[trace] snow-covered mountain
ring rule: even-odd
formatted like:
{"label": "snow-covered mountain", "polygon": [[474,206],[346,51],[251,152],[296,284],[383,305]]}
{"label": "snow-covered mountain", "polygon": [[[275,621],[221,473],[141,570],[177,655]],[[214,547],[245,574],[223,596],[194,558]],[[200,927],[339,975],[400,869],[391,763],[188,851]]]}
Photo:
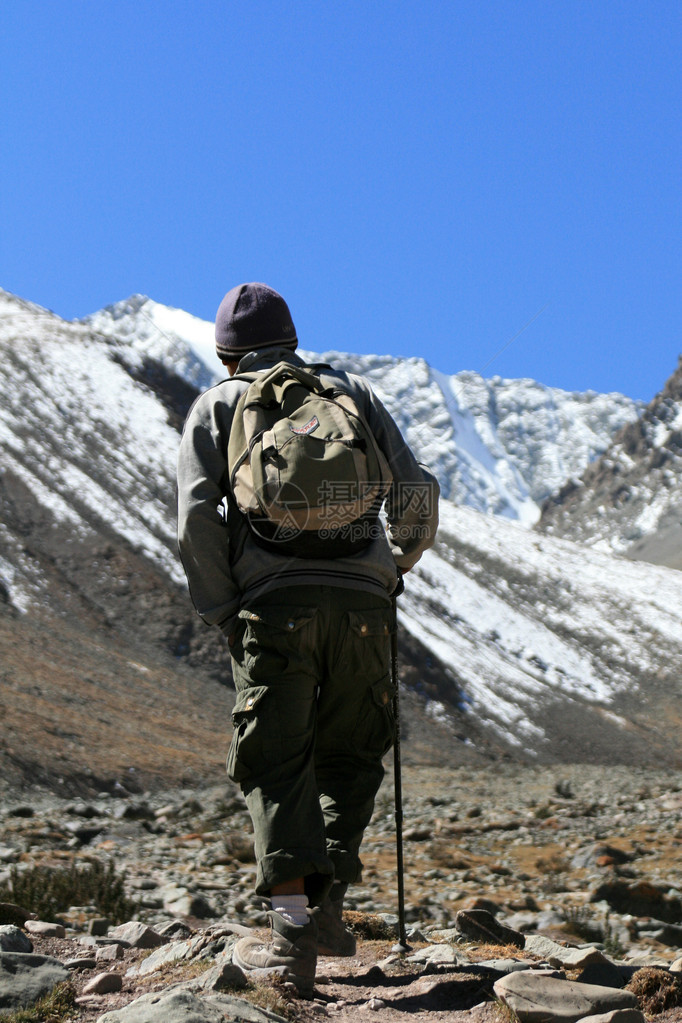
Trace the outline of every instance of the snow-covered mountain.
{"label": "snow-covered mountain", "polygon": [[[418,457],[438,476],[444,497],[482,511],[532,524],[539,516],[540,505],[570,477],[581,473],[587,464],[605,450],[617,430],[636,419],[641,406],[620,394],[570,393],[526,380],[483,379],[477,372],[462,372],[449,377],[431,368],[423,359],[304,351],[304,358],[326,362],[366,377],[394,417]],[[225,375],[215,356],[213,325],[138,295],[81,321],[97,331],[126,341],[135,358],[153,358],[201,389]]]}
{"label": "snow-covered mountain", "polygon": [[[401,676],[406,685],[406,741],[451,761],[456,751],[560,760],[676,762],[682,702],[678,666],[682,657],[682,591],[676,571],[626,561],[526,529],[522,524],[443,501],[440,540],[410,575],[401,606]],[[168,329],[164,346],[156,330],[146,337],[124,329],[119,336],[106,322],[70,323],[30,303],[0,291],[0,613],[11,618],[75,622],[91,636],[106,635],[141,662],[150,650],[193,678],[207,665],[224,675],[225,652],[217,630],[205,630],[190,606],[175,545],[174,472],[180,422],[197,389],[188,380],[204,381],[191,344]],[[452,460],[451,493],[456,487],[455,462],[463,457],[464,422],[485,451],[481,433],[489,414],[446,401],[446,384],[422,362],[365,358],[352,365],[374,372],[377,386],[403,424],[409,407],[430,432],[421,452]],[[526,423],[519,395],[543,393],[539,385],[482,384],[478,396],[507,394],[508,413],[491,426],[499,439],[499,421]],[[131,684],[125,714],[137,714],[138,691]],[[447,452],[446,437],[461,444],[454,456]],[[530,464],[531,441],[517,438]],[[59,685],[59,664],[50,684]],[[596,396],[588,404],[609,404]]]}
{"label": "snow-covered mountain", "polygon": [[404,624],[455,678],[469,712],[512,745],[531,751],[584,760],[618,758],[626,748],[638,760],[648,744],[660,751],[668,742],[679,757],[679,736],[682,723],[682,685],[680,674],[682,589],[679,572],[624,560],[565,541],[540,536],[518,525],[443,502],[437,543],[418,564],[402,599]]}
{"label": "snow-covered mountain", "polygon": [[579,480],[570,480],[545,504],[538,529],[545,533],[574,539],[599,549],[682,569],[682,359],[679,366],[639,419],[620,430],[602,458],[587,466]]}

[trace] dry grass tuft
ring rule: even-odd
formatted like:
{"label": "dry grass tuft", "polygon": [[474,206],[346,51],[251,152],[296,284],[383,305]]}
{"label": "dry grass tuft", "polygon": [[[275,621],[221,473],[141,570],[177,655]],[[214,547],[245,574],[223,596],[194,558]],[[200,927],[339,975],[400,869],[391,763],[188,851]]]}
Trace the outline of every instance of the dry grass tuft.
{"label": "dry grass tuft", "polygon": [[291,994],[284,988],[284,980],[276,974],[267,982],[254,981],[250,977],[247,989],[240,989],[238,993],[239,997],[262,1009],[269,1011],[290,1020],[294,1020],[296,1016],[296,1009],[291,1000]]}
{"label": "dry grass tuft", "polygon": [[495,1012],[497,1020],[501,1023],[519,1023],[518,1017],[512,1008],[499,999],[495,999]]}
{"label": "dry grass tuft", "polygon": [[64,1023],[71,1018],[75,1007],[75,992],[70,983],[67,981],[58,985],[48,994],[42,997],[31,1006],[25,1008],[0,1012],[0,1023]]}
{"label": "dry grass tuft", "polygon": [[632,992],[636,995],[640,1009],[648,1015],[655,1015],[669,1009],[682,1006],[682,977],[671,973],[666,970],[653,967],[645,967],[634,974],[626,989]]}
{"label": "dry grass tuft", "polygon": [[468,943],[464,945],[455,947],[466,949],[467,958],[472,962],[478,962],[493,959],[511,959],[518,960],[526,957],[520,955],[521,951],[517,945],[498,945],[486,944]]}
{"label": "dry grass tuft", "polygon": [[378,915],[357,911],[344,911],[344,920],[356,935],[367,940],[390,941],[394,940],[398,937],[397,926],[388,923]]}

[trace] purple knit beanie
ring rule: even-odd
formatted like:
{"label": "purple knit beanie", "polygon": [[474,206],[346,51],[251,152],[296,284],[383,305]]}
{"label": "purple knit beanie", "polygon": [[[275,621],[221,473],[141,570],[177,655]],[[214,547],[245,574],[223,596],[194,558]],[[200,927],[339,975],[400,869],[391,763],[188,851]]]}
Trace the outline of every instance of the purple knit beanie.
{"label": "purple knit beanie", "polygon": [[296,331],[286,301],[276,292],[263,283],[246,283],[231,289],[225,296],[217,312],[215,324],[216,350],[219,359],[238,360],[246,353],[269,346],[284,346],[295,349],[297,345]]}

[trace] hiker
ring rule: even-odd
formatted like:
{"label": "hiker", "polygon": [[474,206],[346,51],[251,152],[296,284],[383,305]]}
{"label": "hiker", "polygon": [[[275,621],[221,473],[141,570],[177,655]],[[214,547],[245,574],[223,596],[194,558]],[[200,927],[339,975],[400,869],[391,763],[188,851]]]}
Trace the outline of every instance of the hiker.
{"label": "hiker", "polygon": [[[228,776],[241,786],[254,826],[257,866],[256,893],[270,901],[271,941],[243,937],[234,948],[234,960],[243,970],[275,969],[288,974],[303,995],[312,993],[317,955],[354,955],[356,940],[341,918],[346,887],[361,879],[360,846],[383,775],[382,759],[394,739],[393,685],[390,673],[390,636],[395,627],[390,599],[401,577],[435,541],[438,483],[420,467],[390,415],[361,378],[324,366],[308,367],[296,353],[298,339],[285,299],[264,284],[248,283],[229,290],[218,310],[215,327],[217,354],[230,376],[201,395],[188,413],[178,456],[179,547],[195,609],[208,625],[217,625],[228,639],[235,689],[234,730],[227,760]],[[361,484],[353,477],[360,465],[367,478]],[[384,499],[386,524],[377,516]]]}

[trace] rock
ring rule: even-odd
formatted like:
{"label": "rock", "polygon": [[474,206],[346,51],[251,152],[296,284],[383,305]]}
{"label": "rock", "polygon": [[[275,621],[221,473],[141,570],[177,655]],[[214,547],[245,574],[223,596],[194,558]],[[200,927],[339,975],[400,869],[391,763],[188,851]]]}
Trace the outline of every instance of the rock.
{"label": "rock", "polygon": [[26,920],[32,917],[31,913],[19,906],[12,903],[0,903],[0,925],[4,925],[11,924],[22,928]]}
{"label": "rock", "polygon": [[92,805],[83,803],[75,803],[65,807],[65,810],[75,816],[79,816],[87,819],[91,819],[99,814],[97,811]]}
{"label": "rock", "polygon": [[580,869],[595,866],[606,866],[625,863],[631,861],[633,856],[623,850],[609,844],[596,844],[578,850],[574,855],[571,861],[571,868]]}
{"label": "rock", "polygon": [[278,1021],[285,1023],[282,1017],[236,997],[224,994],[200,996],[190,991],[174,987],[161,992],[149,992],[120,1009],[108,1012],[98,1018],[96,1023],[189,1023],[225,1023],[229,1020],[238,1020],[242,1023],[272,1023]]}
{"label": "rock", "polygon": [[102,937],[107,935],[110,927],[111,927],[111,921],[105,917],[97,917],[89,920],[87,929],[89,934],[96,937]]}
{"label": "rock", "polygon": [[209,969],[205,974],[188,984],[191,988],[203,991],[220,991],[245,989],[248,985],[248,980],[245,974],[237,965],[230,962],[225,962]]}
{"label": "rock", "polygon": [[11,925],[2,925],[0,928],[0,950],[5,952],[26,953],[31,953],[33,950],[33,946],[30,940],[19,927]]}
{"label": "rock", "polygon": [[548,962],[550,956],[555,956],[567,951],[567,948],[550,938],[543,935],[525,935],[525,951],[538,956]]}
{"label": "rock", "polygon": [[630,949],[623,957],[626,964],[639,969],[651,967],[656,968],[668,969],[669,965],[668,960],[652,952],[644,951],[640,949]]}
{"label": "rock", "polygon": [[452,927],[440,927],[429,929],[429,937],[442,939],[442,942],[446,942],[455,943],[461,940],[462,936],[456,928]]}
{"label": "rock", "polygon": [[98,974],[89,980],[83,988],[82,995],[90,995],[95,994],[100,995],[114,993],[121,991],[123,984],[121,974],[106,972]]}
{"label": "rock", "polygon": [[636,1007],[637,999],[632,992],[578,983],[541,975],[536,971],[528,970],[507,975],[494,983],[494,991],[502,1001],[514,1011],[523,1023],[545,1023],[548,1019],[556,1023],[574,1023],[586,1016],[615,1009]]}
{"label": "rock", "polygon": [[447,944],[440,944],[436,945],[430,945],[413,953],[413,954],[407,957],[407,961],[412,962],[426,963],[427,965],[438,966],[448,965],[455,966],[459,965],[461,961],[451,945]]}
{"label": "rock", "polygon": [[624,971],[606,958],[603,962],[592,962],[587,965],[576,979],[578,983],[591,984],[608,987],[617,988],[624,987],[629,978]]}
{"label": "rock", "polygon": [[678,972],[682,973],[682,956],[673,962],[670,967],[671,972]]}
{"label": "rock", "polygon": [[115,819],[119,820],[150,821],[154,820],[155,815],[146,802],[133,802],[117,806],[113,815]]}
{"label": "rock", "polygon": [[183,939],[188,938],[191,934],[191,930],[186,924],[179,920],[173,920],[157,928],[157,933],[166,939],[177,938]]}
{"label": "rock", "polygon": [[505,917],[506,926],[510,927],[517,931],[526,935],[530,932],[537,932],[538,924],[538,914],[534,912],[522,911],[517,911]]}
{"label": "rock", "polygon": [[682,900],[674,896],[668,896],[664,890],[646,881],[639,881],[629,884],[618,879],[601,885],[590,894],[590,902],[606,901],[610,907],[619,913],[640,917],[651,917],[662,922],[674,924],[682,918]]}
{"label": "rock", "polygon": [[217,916],[216,912],[207,899],[200,895],[188,893],[173,903],[165,904],[164,908],[175,915],[205,919]]}
{"label": "rock", "polygon": [[403,838],[407,841],[419,842],[432,840],[433,835],[431,827],[420,827],[416,826],[414,827],[406,828],[403,834]]}
{"label": "rock", "polygon": [[581,969],[593,963],[604,964],[610,962],[597,948],[589,946],[581,948],[572,947],[563,949],[560,945],[560,951],[553,953],[549,956],[548,961],[551,966],[560,967],[566,969]]}
{"label": "rock", "polygon": [[609,1012],[594,1015],[583,1018],[579,1023],[646,1023],[646,1018],[640,1009],[633,1008],[626,1008],[622,1009],[616,1009]]}
{"label": "rock", "polygon": [[501,974],[506,974],[530,969],[534,965],[526,960],[504,959],[494,959],[492,960],[484,960],[475,962],[476,968],[485,968]]}
{"label": "rock", "polygon": [[101,948],[113,945],[119,945],[123,948],[129,948],[131,944],[122,938],[108,937],[94,937],[90,935],[84,935],[78,939],[81,944],[91,948]]}
{"label": "rock", "polygon": [[27,920],[24,926],[27,931],[38,936],[47,937],[65,938],[66,934],[65,927],[61,924],[46,921],[36,920]]}
{"label": "rock", "polygon": [[116,961],[123,958],[124,952],[123,948],[120,944],[116,943],[111,945],[103,946],[97,949],[95,959],[97,963]]}
{"label": "rock", "polygon": [[88,970],[96,968],[97,964],[96,958],[76,957],[77,958],[68,959],[63,962],[63,965],[70,970]]}
{"label": "rock", "polygon": [[20,854],[19,850],[14,847],[2,844],[0,844],[0,863],[12,863],[19,859]]}
{"label": "rock", "polygon": [[178,807],[174,804],[170,803],[156,809],[154,813],[156,820],[172,818],[178,816]]}
{"label": "rock", "polygon": [[499,923],[492,914],[485,910],[477,909],[478,910],[459,911],[455,917],[456,927],[460,934],[468,940],[499,945],[513,945],[523,949],[525,945],[525,938],[523,934]]}
{"label": "rock", "polygon": [[656,921],[652,921],[647,926],[638,928],[639,935],[645,935],[665,945],[675,948],[682,948],[682,925],[671,923],[663,923]]}
{"label": "rock", "polygon": [[192,958],[197,952],[205,938],[201,936],[194,939],[168,944],[155,950],[140,963],[130,968],[126,975],[130,977],[147,975],[164,965]]}
{"label": "rock", "polygon": [[70,973],[59,960],[45,956],[26,953],[0,952],[0,1009],[15,1009],[27,1007],[52,990],[57,984],[66,980]]}
{"label": "rock", "polygon": [[34,809],[29,805],[21,805],[10,809],[7,816],[27,819],[34,816]]}
{"label": "rock", "polygon": [[216,916],[216,912],[203,896],[194,894],[183,888],[174,886],[170,886],[163,891],[163,907],[165,911],[175,916],[195,917],[199,919],[204,919]]}
{"label": "rock", "polygon": [[549,930],[563,927],[566,922],[565,916],[561,913],[555,910],[544,910],[536,914],[535,924],[538,931]]}
{"label": "rock", "polygon": [[66,824],[65,828],[81,845],[85,845],[91,842],[105,830],[104,825],[87,825],[79,824],[75,822]]}
{"label": "rock", "polygon": [[494,916],[498,914],[501,908],[499,904],[488,898],[480,896],[472,896],[464,901],[461,906],[462,910],[469,912],[473,910],[484,910]]}
{"label": "rock", "polygon": [[143,949],[152,949],[168,943],[168,939],[162,936],[143,923],[135,921],[131,921],[116,927],[108,932],[110,938],[120,939],[125,942],[131,947]]}

